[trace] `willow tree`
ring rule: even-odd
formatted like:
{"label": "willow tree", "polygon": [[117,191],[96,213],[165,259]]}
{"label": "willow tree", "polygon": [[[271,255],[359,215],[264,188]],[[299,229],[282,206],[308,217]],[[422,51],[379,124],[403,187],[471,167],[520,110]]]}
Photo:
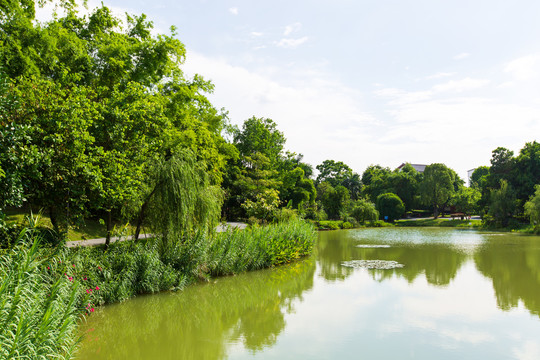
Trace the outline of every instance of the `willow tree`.
{"label": "willow tree", "polygon": [[147,193],[143,196],[138,217],[136,235],[138,237],[142,223],[148,221],[152,231],[162,237],[164,247],[180,242],[195,231],[210,232],[215,228],[219,220],[223,196],[222,191],[217,185],[212,185],[204,163],[196,160],[195,156],[190,151],[184,150],[156,163],[153,170],[152,185],[147,188]]}

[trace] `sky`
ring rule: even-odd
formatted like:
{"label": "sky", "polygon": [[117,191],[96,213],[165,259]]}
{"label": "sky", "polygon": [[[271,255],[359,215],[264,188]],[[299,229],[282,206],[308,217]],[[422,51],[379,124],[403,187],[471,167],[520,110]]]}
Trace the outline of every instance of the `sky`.
{"label": "sky", "polygon": [[[393,169],[405,162],[420,164],[443,163],[452,168],[466,181],[468,169],[490,164],[491,152],[502,145],[517,154],[526,142],[540,140],[540,1],[534,0],[266,0],[103,0],[115,13],[146,14],[154,24],[156,33],[170,34],[170,25],[177,28],[178,38],[187,48],[187,57],[183,68],[187,78],[200,74],[215,85],[214,93],[208,96],[214,106],[228,110],[230,123],[240,125],[251,116],[271,118],[287,138],[286,149],[304,155],[304,161],[316,166],[327,159],[342,161],[361,174],[369,164],[379,164]],[[88,8],[95,8],[101,2],[88,0]]]}

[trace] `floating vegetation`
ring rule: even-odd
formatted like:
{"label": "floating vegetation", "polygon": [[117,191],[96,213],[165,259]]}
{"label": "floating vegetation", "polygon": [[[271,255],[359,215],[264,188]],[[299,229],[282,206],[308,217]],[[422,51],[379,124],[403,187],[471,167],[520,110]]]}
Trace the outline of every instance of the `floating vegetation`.
{"label": "floating vegetation", "polygon": [[356,247],[361,248],[389,248],[392,246],[388,245],[380,245],[372,244],[374,245],[368,244],[361,244],[356,246]]}
{"label": "floating vegetation", "polygon": [[389,269],[401,268],[405,266],[395,261],[381,260],[353,260],[351,261],[342,262],[342,266],[350,267],[355,268],[378,269],[384,270]]}

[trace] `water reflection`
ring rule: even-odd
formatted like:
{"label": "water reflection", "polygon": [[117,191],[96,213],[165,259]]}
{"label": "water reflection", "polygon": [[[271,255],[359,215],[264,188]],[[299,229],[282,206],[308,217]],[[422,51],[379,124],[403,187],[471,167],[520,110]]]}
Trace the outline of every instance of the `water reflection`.
{"label": "water reflection", "polygon": [[[284,267],[218,279],[215,283],[192,286],[181,292],[140,297],[121,304],[103,308],[90,318],[85,328],[87,335],[78,359],[179,359],[308,358],[312,359],[351,358],[359,354],[368,358],[447,359],[475,359],[540,358],[540,238],[485,234],[473,231],[458,231],[451,229],[385,229],[320,232],[314,257]],[[404,264],[403,268],[384,270],[355,269],[341,265],[350,260],[387,260]],[[522,302],[532,315],[517,305]]]}
{"label": "water reflection", "polygon": [[[365,230],[324,232],[320,234],[317,246],[318,261],[321,267],[321,275],[327,280],[343,280],[352,274],[352,269],[341,265],[342,261],[357,260],[382,260],[395,261],[406,266],[390,270],[370,270],[373,277],[377,282],[397,276],[404,278],[410,283],[423,273],[430,284],[440,286],[448,285],[466,260],[468,252],[464,248],[464,244],[471,244],[470,238],[455,245],[456,237],[450,238],[450,233],[446,231],[447,239],[439,232],[430,229],[427,233],[409,229],[369,229]],[[379,247],[384,244],[389,247]],[[368,247],[370,243],[373,247]]]}
{"label": "water reflection", "polygon": [[539,237],[517,236],[493,236],[481,246],[475,254],[474,259],[477,269],[485,276],[491,279],[499,307],[505,311],[518,306],[520,299],[531,314],[540,315],[540,241]]}
{"label": "water reflection", "polygon": [[106,307],[98,310],[89,320],[85,327],[86,335],[81,351],[76,359],[222,359],[227,357],[227,347],[232,343],[241,343],[245,348],[254,351],[273,345],[285,326],[284,313],[293,313],[295,300],[302,300],[302,293],[312,287],[315,268],[314,260],[308,260],[275,269],[219,279],[216,283],[193,286],[180,293],[154,295],[136,298],[125,303]]}

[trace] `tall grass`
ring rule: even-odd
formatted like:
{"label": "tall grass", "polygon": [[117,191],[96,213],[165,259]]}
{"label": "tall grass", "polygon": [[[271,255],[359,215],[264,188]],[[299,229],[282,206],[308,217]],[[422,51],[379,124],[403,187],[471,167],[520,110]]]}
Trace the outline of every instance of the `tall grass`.
{"label": "tall grass", "polygon": [[306,222],[296,220],[290,222],[271,225],[264,227],[257,227],[240,231],[234,230],[218,234],[209,244],[206,259],[211,275],[224,275],[264,268],[289,262],[311,253],[316,236],[314,226]]}
{"label": "tall grass", "polygon": [[[65,276],[52,280],[47,274],[46,260],[40,258],[39,241],[29,232],[23,231],[19,237],[17,246],[0,257],[0,359],[70,359],[77,342],[75,332],[78,320],[85,310],[81,305],[85,302],[78,288],[78,282],[71,280]],[[32,242],[31,246],[25,246],[23,242]]]}
{"label": "tall grass", "polygon": [[289,262],[311,253],[316,235],[313,225],[299,221],[242,230],[232,230],[210,236],[202,232],[180,241],[168,242],[165,248],[160,238],[139,242],[122,242],[112,244],[105,253],[102,248],[82,248],[72,249],[68,254],[70,265],[67,276],[78,279],[83,286],[80,290],[90,296],[90,303],[97,305],[122,301],[138,294],[151,293],[166,290],[178,290],[190,283],[201,280],[206,280],[213,276],[227,275],[265,268]]}

